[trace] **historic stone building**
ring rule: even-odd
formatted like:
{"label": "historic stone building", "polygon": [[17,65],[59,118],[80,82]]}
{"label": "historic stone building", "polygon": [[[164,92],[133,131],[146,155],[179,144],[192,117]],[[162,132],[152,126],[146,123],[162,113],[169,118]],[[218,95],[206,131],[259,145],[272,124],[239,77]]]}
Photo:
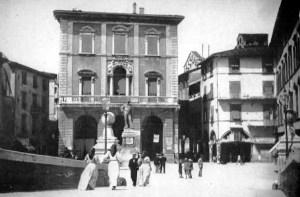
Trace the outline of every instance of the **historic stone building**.
{"label": "historic stone building", "polygon": [[177,25],[183,20],[184,16],[170,15],[156,15],[144,14],[144,9],[140,8],[140,13],[136,13],[135,8],[133,13],[115,13],[89,12],[77,10],[70,11],[66,10],[55,10],[54,15],[60,24],[61,36],[59,80],[59,109],[58,114],[60,135],[59,140],[59,150],[62,151],[66,147],[72,150],[81,158],[96,142],[97,138],[104,135],[103,131],[104,125],[100,120],[105,110],[106,104],[115,117],[115,121],[112,126],[114,134],[122,144],[122,135],[124,124],[123,116],[120,109],[121,105],[130,101],[132,106],[133,129],[140,131],[141,141],[135,145],[138,151],[146,151],[152,156],[156,153],[164,153],[171,158],[176,151],[178,123],[177,116],[178,105],[177,100],[178,89],[177,78],[178,46]]}
{"label": "historic stone building", "polygon": [[[221,52],[213,54],[199,63],[199,67],[182,74],[179,79],[180,83],[179,88],[185,90],[179,92],[188,96],[188,105],[192,105],[187,109],[194,111],[188,113],[189,119],[186,119],[190,122],[197,117],[195,128],[183,128],[190,130],[179,133],[195,133],[194,137],[191,135],[192,141],[196,141],[191,149],[194,154],[202,154],[205,159],[214,160],[218,159],[223,162],[236,161],[238,155],[240,155],[244,161],[257,160],[269,160],[270,158],[268,151],[275,142],[275,113],[274,78],[272,53],[267,44],[267,34],[238,34],[237,45],[235,49]],[[189,84],[184,85],[185,80]]]}

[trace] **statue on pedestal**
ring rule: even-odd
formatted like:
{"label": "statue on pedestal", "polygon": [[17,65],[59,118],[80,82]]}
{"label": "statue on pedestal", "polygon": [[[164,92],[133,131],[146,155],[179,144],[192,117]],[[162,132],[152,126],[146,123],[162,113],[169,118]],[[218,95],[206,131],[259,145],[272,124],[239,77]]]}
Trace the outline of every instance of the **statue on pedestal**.
{"label": "statue on pedestal", "polygon": [[132,123],[131,104],[129,100],[128,103],[123,104],[120,109],[121,111],[122,112],[123,112],[125,127],[123,128],[131,128],[132,124],[131,126]]}

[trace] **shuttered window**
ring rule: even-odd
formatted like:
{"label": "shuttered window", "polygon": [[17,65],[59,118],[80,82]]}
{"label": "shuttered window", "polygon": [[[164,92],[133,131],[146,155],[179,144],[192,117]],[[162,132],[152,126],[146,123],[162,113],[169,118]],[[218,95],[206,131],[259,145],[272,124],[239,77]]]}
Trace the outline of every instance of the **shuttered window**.
{"label": "shuttered window", "polygon": [[240,81],[231,81],[229,82],[230,96],[232,98],[239,98],[241,93],[241,88]]}
{"label": "shuttered window", "polygon": [[229,57],[229,64],[230,72],[233,73],[239,73],[240,71],[240,59],[237,57]]}
{"label": "shuttered window", "polygon": [[149,35],[147,36],[146,37],[146,54],[149,55],[159,55],[159,37],[155,35]]}
{"label": "shuttered window", "polygon": [[148,81],[148,95],[151,96],[157,96],[157,78],[149,78]]}
{"label": "shuttered window", "polygon": [[125,54],[127,53],[126,48],[127,50],[126,43],[127,35],[122,33],[115,33],[114,36],[114,54]]}
{"label": "shuttered window", "polygon": [[82,78],[82,95],[91,95],[91,78],[89,77],[86,77]]}
{"label": "shuttered window", "polygon": [[81,53],[94,53],[93,46],[95,45],[93,44],[94,34],[92,33],[83,33],[79,36],[81,36]]}
{"label": "shuttered window", "polygon": [[273,83],[275,82],[271,81],[263,81],[263,95],[269,97],[274,95],[274,91],[273,88],[274,90],[274,85]]}

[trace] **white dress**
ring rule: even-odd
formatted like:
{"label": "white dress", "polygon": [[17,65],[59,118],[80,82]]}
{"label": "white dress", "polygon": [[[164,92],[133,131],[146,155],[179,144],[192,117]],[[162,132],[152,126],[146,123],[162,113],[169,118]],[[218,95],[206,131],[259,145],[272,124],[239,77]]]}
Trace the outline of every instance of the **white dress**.
{"label": "white dress", "polygon": [[112,156],[110,151],[108,151],[104,156],[102,159],[101,163],[105,160],[109,160],[108,169],[108,173],[110,185],[111,187],[115,186],[115,187],[117,186],[117,182],[119,175],[119,168],[120,156],[118,152],[113,156]]}
{"label": "white dress", "polygon": [[95,156],[94,159],[88,161],[88,163],[81,175],[80,180],[78,186],[78,190],[87,190],[87,189],[89,185],[91,189],[94,189],[96,186],[96,184],[98,176],[98,172],[97,165],[96,166],[97,160]]}

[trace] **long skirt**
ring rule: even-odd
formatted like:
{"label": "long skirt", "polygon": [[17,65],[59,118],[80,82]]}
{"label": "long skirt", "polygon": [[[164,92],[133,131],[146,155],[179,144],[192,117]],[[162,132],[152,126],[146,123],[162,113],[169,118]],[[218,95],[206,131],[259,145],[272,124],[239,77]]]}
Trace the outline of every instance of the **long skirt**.
{"label": "long skirt", "polygon": [[117,186],[117,182],[119,175],[119,163],[116,161],[110,161],[108,165],[108,174],[109,178],[110,186]]}
{"label": "long skirt", "polygon": [[98,176],[98,171],[97,167],[95,163],[89,163],[85,168],[81,175],[80,180],[78,186],[78,190],[87,190],[88,186],[92,189],[94,189],[96,186],[96,184]]}
{"label": "long skirt", "polygon": [[150,177],[151,171],[150,165],[148,164],[142,164],[138,171],[138,182],[139,186],[145,186],[149,184]]}

